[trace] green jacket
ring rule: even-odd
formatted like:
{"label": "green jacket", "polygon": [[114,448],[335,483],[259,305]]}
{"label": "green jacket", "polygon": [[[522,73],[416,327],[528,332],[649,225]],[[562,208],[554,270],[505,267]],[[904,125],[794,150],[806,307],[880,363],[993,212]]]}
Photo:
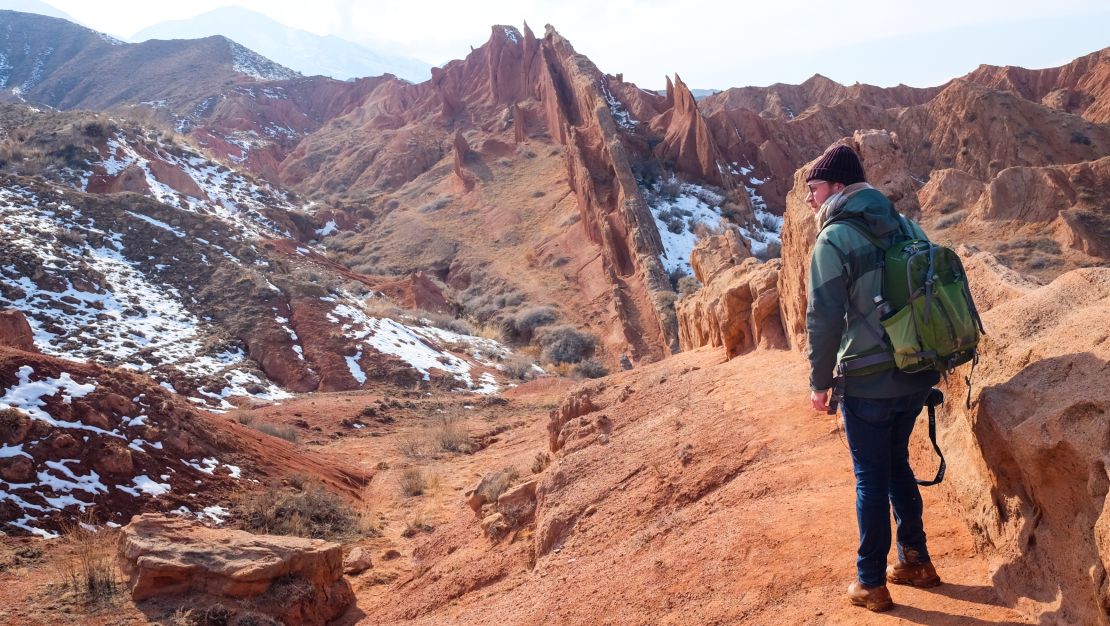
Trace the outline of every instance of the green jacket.
{"label": "green jacket", "polygon": [[[873,297],[882,293],[881,250],[845,221],[849,220],[871,232],[877,239],[892,243],[895,236],[907,230],[915,238],[926,238],[924,232],[913,222],[901,216],[882,193],[864,184],[849,186],[838,202],[835,198],[817,237],[810,264],[806,321],[808,331],[811,372],[810,382],[812,390],[819,391],[832,387],[835,366],[838,362],[886,350]],[[939,382],[939,374],[932,371],[909,375],[896,369],[892,361],[889,367],[869,368],[856,375],[846,376],[845,395],[868,398],[894,398],[926,390]]]}

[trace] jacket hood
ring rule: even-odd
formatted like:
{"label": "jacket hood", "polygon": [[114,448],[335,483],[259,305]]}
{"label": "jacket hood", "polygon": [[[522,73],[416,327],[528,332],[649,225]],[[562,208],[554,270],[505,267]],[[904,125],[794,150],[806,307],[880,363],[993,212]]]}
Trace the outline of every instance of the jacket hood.
{"label": "jacket hood", "polygon": [[888,237],[900,229],[902,223],[892,202],[879,191],[868,185],[857,190],[845,189],[845,201],[831,212],[824,226],[846,219],[853,218],[864,221],[871,233],[880,238]]}

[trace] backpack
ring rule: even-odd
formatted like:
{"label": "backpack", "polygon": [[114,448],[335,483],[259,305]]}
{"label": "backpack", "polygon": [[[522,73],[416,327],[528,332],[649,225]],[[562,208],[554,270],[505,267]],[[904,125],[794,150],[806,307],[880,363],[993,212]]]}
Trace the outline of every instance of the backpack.
{"label": "backpack", "polygon": [[958,255],[950,248],[904,234],[891,245],[884,244],[867,229],[851,220],[844,220],[844,224],[850,226],[882,251],[884,256],[880,270],[883,274],[882,293],[875,298],[876,306],[880,308],[880,322],[897,368],[909,374],[934,370],[946,374],[957,366],[977,359],[977,346],[984,330],[968,286],[968,279]]}
{"label": "backpack", "polygon": [[[973,368],[965,379],[968,387],[967,405],[970,409],[971,377],[978,359],[977,346],[985,331],[968,286],[968,279],[956,251],[923,239],[914,238],[902,222],[902,234],[890,245],[884,244],[864,226],[846,219],[843,224],[850,226],[883,252],[880,270],[882,274],[882,292],[874,298],[883,332],[880,337],[888,346],[888,351],[863,357],[852,362],[858,368],[881,366],[893,357],[895,367],[908,373],[936,370],[946,377],[948,372],[969,360]],[[945,476],[946,464],[936,438],[936,407],[945,401],[943,394],[934,387],[927,396],[929,436],[933,448],[940,460],[936,476],[931,480],[915,480],[920,486],[939,484]],[[840,370],[842,383],[847,368]]]}

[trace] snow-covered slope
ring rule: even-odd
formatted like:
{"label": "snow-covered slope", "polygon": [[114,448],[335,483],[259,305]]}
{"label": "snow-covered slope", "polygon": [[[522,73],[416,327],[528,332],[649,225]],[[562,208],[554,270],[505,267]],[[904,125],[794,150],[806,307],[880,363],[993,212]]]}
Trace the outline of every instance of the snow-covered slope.
{"label": "snow-covered slope", "polygon": [[260,13],[236,6],[217,8],[189,19],[163,22],[141,30],[132,37],[133,41],[139,42],[151,39],[188,39],[219,35],[227,37],[285,66],[296,70],[305,75],[322,75],[344,80],[357,77],[376,76],[387,73],[415,82],[427,80],[430,76],[430,64],[415,59],[385,55],[355,43],[333,36],[319,36],[309,32],[284,25]]}

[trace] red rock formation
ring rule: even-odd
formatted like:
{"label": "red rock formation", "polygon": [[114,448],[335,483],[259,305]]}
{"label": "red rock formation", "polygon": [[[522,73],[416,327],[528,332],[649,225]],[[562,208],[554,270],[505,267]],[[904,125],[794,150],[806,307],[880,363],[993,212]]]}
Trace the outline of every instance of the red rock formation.
{"label": "red rock formation", "polygon": [[707,285],[719,274],[739,264],[744,260],[752,256],[749,242],[734,228],[729,228],[721,235],[707,237],[697,242],[691,254],[690,262],[695,276],[703,285]]}
{"label": "red rock formation", "polygon": [[747,258],[741,263],[722,272],[701,289],[676,303],[680,342],[683,351],[705,346],[723,347],[726,360],[757,348],[786,348],[787,344],[781,324],[778,286],[782,259],[774,259],[764,263],[754,258]]}
{"label": "red rock formation", "polygon": [[[287,623],[323,625],[343,613],[354,600],[354,594],[342,571],[343,558],[341,545],[321,540],[286,536],[254,535],[243,531],[206,528],[198,523],[160,514],[145,514],[136,517],[122,530],[119,542],[119,560],[124,574],[130,578],[131,599],[138,601],[158,596],[197,593],[243,601],[252,609]],[[297,593],[282,593],[282,586],[297,589]]]}
{"label": "red rock formation", "polygon": [[1010,66],[1002,67],[983,65],[964,77],[967,81],[993,89],[1000,89],[1014,92],[1026,99],[1081,116],[1092,122],[1099,123],[1110,123],[1110,48],[1091,53],[1062,66],[1036,70]]}
{"label": "red rock formation", "polygon": [[34,336],[33,331],[22,312],[14,310],[0,310],[0,345],[24,351],[37,352],[34,342]]}
{"label": "red rock formation", "polygon": [[[1104,624],[1110,590],[1106,573],[1110,564],[1110,517],[1104,504],[1107,481],[1105,460],[1110,449],[1110,404],[1105,400],[1104,383],[1110,375],[1110,344],[1106,340],[1106,320],[1110,315],[1110,268],[1091,268],[1071,271],[1050,284],[999,304],[982,316],[988,332],[980,346],[980,359],[972,380],[971,409],[964,408],[967,389],[961,376],[951,376],[940,439],[950,466],[961,469],[947,476],[945,485],[964,510],[978,547],[990,564],[993,585],[1007,603],[1063,623]],[[985,281],[981,272],[971,275],[972,284]]]}
{"label": "red rock formation", "polygon": [[475,179],[465,168],[466,159],[471,155],[471,150],[461,131],[456,131],[453,141],[453,162],[454,166],[453,170],[455,175],[462,184],[465,191],[473,190],[475,183]]}
{"label": "red rock formation", "polygon": [[652,124],[659,125],[666,123],[663,142],[655,149],[659,157],[673,164],[677,171],[698,180],[703,180],[730,191],[735,185],[726,167],[726,162],[720,153],[692,94],[680,77],[676,73],[673,88],[668,81],[668,100],[673,98],[674,106],[668,116]]}

